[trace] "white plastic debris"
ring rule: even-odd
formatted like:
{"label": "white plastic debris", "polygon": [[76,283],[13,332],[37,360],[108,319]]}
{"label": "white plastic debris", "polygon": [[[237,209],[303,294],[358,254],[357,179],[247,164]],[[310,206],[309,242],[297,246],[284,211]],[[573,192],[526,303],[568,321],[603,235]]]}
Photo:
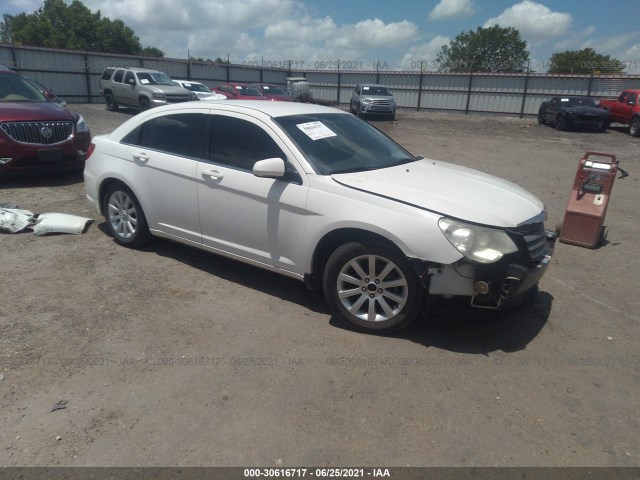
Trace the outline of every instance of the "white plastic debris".
{"label": "white plastic debris", "polygon": [[17,233],[33,225],[35,221],[33,212],[17,208],[0,208],[0,230],[12,233]]}
{"label": "white plastic debris", "polygon": [[40,236],[52,233],[57,233],[80,234],[85,232],[88,226],[94,219],[61,213],[47,213],[37,216],[36,223],[33,227],[34,235]]}
{"label": "white plastic debris", "polygon": [[36,236],[40,236],[52,233],[80,234],[85,232],[94,219],[61,213],[56,213],[34,214],[30,211],[18,208],[16,204],[2,204],[14,206],[17,208],[12,208],[0,206],[0,231],[11,233],[18,233],[23,231],[28,228],[32,228]]}

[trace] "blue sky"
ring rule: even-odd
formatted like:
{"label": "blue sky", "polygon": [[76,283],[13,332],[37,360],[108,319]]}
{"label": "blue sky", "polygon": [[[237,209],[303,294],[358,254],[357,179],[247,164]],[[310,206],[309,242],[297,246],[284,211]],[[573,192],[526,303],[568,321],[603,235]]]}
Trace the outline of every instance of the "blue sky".
{"label": "blue sky", "polygon": [[[379,2],[350,0],[83,0],[89,8],[113,19],[119,18],[134,29],[143,44],[159,47],[169,57],[186,58],[188,50],[192,56],[208,58],[229,57],[232,63],[280,63],[289,60],[304,68],[328,68],[338,59],[357,68],[371,68],[377,62],[388,69],[416,70],[422,61],[431,70],[440,47],[461,32],[495,24],[517,27],[528,44],[534,71],[546,71],[548,58],[553,52],[589,47],[622,60],[627,66],[626,73],[640,73],[640,11],[636,0],[593,0],[571,1],[549,0],[399,0]],[[42,0],[3,0],[0,13],[30,12],[42,6]]]}

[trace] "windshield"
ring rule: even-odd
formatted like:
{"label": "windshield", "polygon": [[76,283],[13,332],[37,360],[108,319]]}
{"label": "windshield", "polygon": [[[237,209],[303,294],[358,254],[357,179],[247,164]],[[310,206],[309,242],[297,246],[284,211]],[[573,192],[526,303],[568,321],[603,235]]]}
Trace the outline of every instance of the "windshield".
{"label": "windshield", "polygon": [[263,85],[262,88],[263,92],[268,95],[287,95],[285,91],[279,87],[270,85]]}
{"label": "windshield", "polygon": [[244,86],[236,85],[235,87],[240,95],[249,96],[262,96],[262,94],[256,89],[257,88]]}
{"label": "windshield", "polygon": [[137,73],[140,84],[147,85],[168,85],[175,86],[175,84],[167,74],[160,72],[155,72],[151,73],[145,72]]}
{"label": "windshield", "polygon": [[364,95],[383,96],[391,96],[391,94],[387,88],[386,87],[372,86],[363,86],[362,89],[362,94]]}
{"label": "windshield", "polygon": [[596,107],[596,103],[592,99],[584,97],[575,97],[571,98],[561,98],[561,103],[560,101],[561,106],[567,106],[572,107],[577,106]]}
{"label": "windshield", "polygon": [[326,113],[278,117],[274,119],[297,145],[317,172],[324,175],[380,169],[415,161],[416,158],[384,134],[367,123],[351,115],[336,113]]}
{"label": "windshield", "polygon": [[211,92],[207,87],[202,84],[198,83],[183,82],[181,86],[191,91],[198,92],[204,92],[211,93]]}
{"label": "windshield", "polygon": [[37,89],[33,85],[29,83],[18,74],[2,74],[0,77],[0,102],[7,102],[25,101],[36,102],[46,102],[47,98]]}

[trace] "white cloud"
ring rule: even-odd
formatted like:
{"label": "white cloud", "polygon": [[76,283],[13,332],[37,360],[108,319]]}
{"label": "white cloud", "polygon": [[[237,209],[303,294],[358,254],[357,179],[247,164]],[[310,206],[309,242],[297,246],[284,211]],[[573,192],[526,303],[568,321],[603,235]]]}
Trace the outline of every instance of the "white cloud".
{"label": "white cloud", "polygon": [[440,51],[443,45],[447,44],[452,40],[448,37],[442,36],[436,36],[428,42],[423,44],[411,47],[404,55],[400,62],[400,68],[407,70],[420,70],[421,66],[425,70],[433,71],[437,69],[436,61],[437,55]]}
{"label": "white cloud", "polygon": [[440,0],[440,1],[429,14],[428,17],[431,20],[443,20],[458,17],[470,17],[475,11],[472,0]]}
{"label": "white cloud", "polygon": [[528,40],[534,43],[539,43],[544,41],[551,37],[559,36],[566,33],[572,22],[572,16],[568,13],[554,12],[544,5],[530,0],[524,0],[503,11],[499,16],[492,18],[485,22],[484,27],[499,25],[503,27],[513,27],[519,30],[524,39]]}

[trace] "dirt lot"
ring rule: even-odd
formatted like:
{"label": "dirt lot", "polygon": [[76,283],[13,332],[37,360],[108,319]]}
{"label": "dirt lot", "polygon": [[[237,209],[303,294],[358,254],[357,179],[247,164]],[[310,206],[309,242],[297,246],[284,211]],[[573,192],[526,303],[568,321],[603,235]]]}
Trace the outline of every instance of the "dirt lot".
{"label": "dirt lot", "polygon": [[[86,235],[36,237],[31,233],[1,236],[0,325],[0,465],[11,466],[251,466],[636,466],[640,464],[639,260],[640,140],[615,127],[606,133],[560,132],[529,119],[402,111],[394,123],[379,121],[374,123],[416,154],[462,164],[510,179],[538,195],[547,204],[552,228],[563,215],[578,160],[588,149],[615,153],[631,176],[616,182],[607,217],[610,244],[593,251],[560,243],[534,305],[499,317],[470,311],[458,304],[441,304],[400,335],[376,337],[348,331],[331,318],[320,296],[293,280],[162,240],[139,252],[116,246],[86,198],[81,175],[1,182],[0,202],[11,201],[38,213],[57,211],[96,218]],[[102,105],[72,105],[87,118],[94,134],[109,132],[132,114],[107,112]],[[53,404],[66,399],[66,409],[51,412]]]}

